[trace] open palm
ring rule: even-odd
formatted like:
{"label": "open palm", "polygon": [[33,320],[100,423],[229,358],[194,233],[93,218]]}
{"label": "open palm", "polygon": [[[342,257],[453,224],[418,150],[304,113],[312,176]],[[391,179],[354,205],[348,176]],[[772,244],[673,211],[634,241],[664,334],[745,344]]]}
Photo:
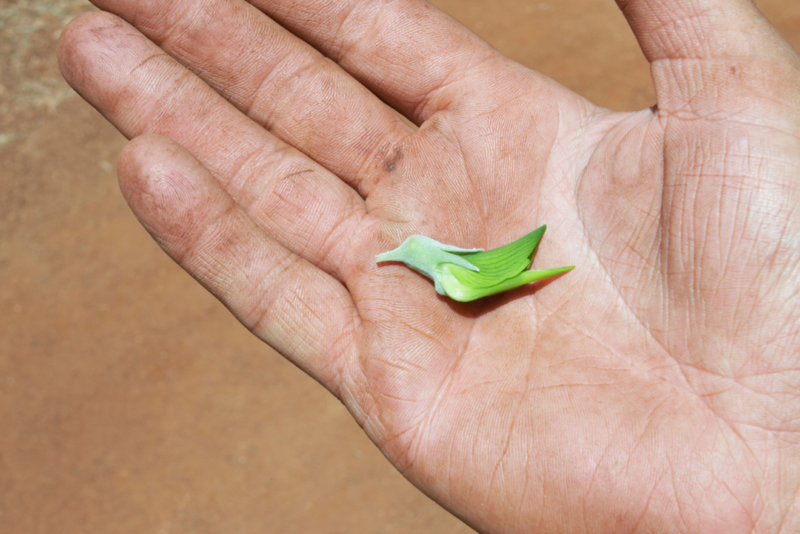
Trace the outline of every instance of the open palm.
{"label": "open palm", "polygon": [[[67,80],[132,140],[120,158],[120,185],[133,210],[166,251],[228,306],[247,327],[338,395],[386,456],[426,493],[479,530],[490,532],[796,532],[800,463],[800,60],[747,0],[618,0],[652,66],[659,106],[634,114],[602,110],[553,82],[506,59],[451,19],[420,0],[95,0],[103,11],[78,18],[63,35],[59,57]],[[375,264],[374,255],[395,247],[410,234],[424,234],[455,246],[492,248],[509,242],[544,224],[549,224],[533,268],[578,265],[560,278],[462,305],[435,294],[431,281],[398,264]],[[391,108],[420,126],[411,128]]]}

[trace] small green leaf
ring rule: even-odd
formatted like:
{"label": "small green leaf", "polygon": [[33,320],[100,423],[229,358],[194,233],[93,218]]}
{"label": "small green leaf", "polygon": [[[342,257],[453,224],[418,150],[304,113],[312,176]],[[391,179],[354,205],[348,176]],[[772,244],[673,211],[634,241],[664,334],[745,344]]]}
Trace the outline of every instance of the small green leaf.
{"label": "small green leaf", "polygon": [[399,248],[376,256],[376,262],[399,261],[434,280],[436,292],[458,301],[469,301],[506,291],[529,283],[569,271],[573,266],[538,271],[527,270],[547,226],[543,226],[509,244],[489,251],[478,249],[463,249],[444,244],[424,236],[410,236]]}

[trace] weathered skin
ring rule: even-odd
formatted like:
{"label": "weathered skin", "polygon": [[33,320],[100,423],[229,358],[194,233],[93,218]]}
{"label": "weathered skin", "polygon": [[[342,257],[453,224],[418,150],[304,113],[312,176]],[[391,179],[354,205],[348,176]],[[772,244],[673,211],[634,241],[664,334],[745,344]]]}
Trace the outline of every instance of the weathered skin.
{"label": "weathered skin", "polygon": [[[60,60],[66,79],[132,140],[119,161],[120,186],[134,212],[167,252],[220,299],[245,325],[337,395],[390,461],[427,494],[480,531],[503,533],[800,533],[800,58],[748,0],[618,0],[651,66],[658,107],[631,113],[612,113],[506,58],[447,16],[420,0],[94,0],[102,10],[73,21],[62,36]],[[581,268],[553,282],[466,304],[430,297],[430,282],[406,268],[377,266],[373,258],[415,233],[492,249],[521,235],[545,220],[552,230],[536,261],[546,265],[576,264]],[[420,126],[411,129],[392,109]]]}

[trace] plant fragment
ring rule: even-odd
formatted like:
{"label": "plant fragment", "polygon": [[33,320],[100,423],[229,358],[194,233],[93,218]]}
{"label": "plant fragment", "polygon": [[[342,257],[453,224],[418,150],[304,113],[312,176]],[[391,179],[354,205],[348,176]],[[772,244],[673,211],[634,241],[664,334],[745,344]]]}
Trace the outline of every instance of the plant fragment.
{"label": "plant fragment", "polygon": [[517,240],[501,247],[487,251],[480,249],[466,249],[444,244],[426,236],[414,235],[407,238],[399,248],[376,256],[376,262],[397,261],[405,263],[408,267],[432,279],[437,293],[458,301],[465,302],[506,291],[571,270],[574,266],[543,270],[529,270],[533,256],[546,229],[545,225]]}

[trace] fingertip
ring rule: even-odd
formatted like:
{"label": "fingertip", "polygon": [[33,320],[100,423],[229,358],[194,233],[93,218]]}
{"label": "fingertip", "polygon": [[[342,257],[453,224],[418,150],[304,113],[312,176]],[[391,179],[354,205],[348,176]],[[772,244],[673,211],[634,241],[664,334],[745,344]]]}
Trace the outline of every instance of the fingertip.
{"label": "fingertip", "polygon": [[210,173],[188,150],[169,138],[151,134],[146,134],[135,138],[127,144],[121,153],[118,162],[118,177],[121,191],[132,210],[151,232],[178,237],[192,234],[219,202],[222,193]]}
{"label": "fingertip", "polygon": [[90,78],[87,74],[92,66],[98,63],[97,59],[100,55],[101,47],[97,45],[103,41],[102,33],[109,28],[118,28],[125,24],[119,17],[103,11],[92,11],[81,15],[70,21],[60,35],[57,50],[58,63],[64,78],[74,89],[83,94],[81,89]]}

